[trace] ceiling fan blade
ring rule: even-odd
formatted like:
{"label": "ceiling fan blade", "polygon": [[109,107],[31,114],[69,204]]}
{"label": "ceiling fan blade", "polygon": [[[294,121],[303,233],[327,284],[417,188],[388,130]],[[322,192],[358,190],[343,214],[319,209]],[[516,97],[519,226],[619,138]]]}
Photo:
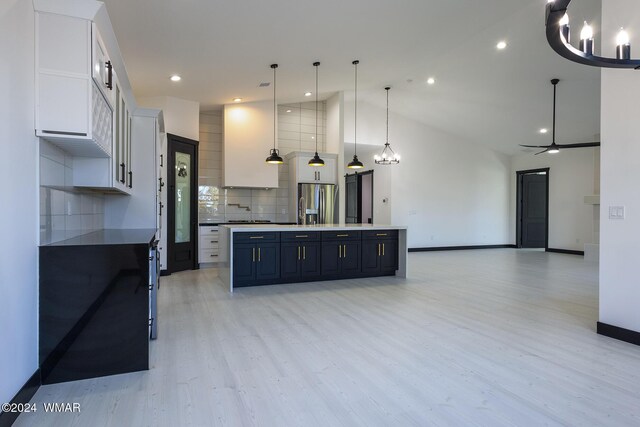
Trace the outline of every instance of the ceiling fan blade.
{"label": "ceiling fan blade", "polygon": [[559,148],[575,148],[592,147],[596,147],[601,145],[600,142],[589,142],[587,143],[566,144],[557,144]]}
{"label": "ceiling fan blade", "polygon": [[545,153],[549,150],[547,149],[546,149],[540,152],[534,154],[537,155]]}
{"label": "ceiling fan blade", "polygon": [[518,144],[523,147],[534,148],[546,148],[550,147],[548,145],[544,146],[528,145]]}

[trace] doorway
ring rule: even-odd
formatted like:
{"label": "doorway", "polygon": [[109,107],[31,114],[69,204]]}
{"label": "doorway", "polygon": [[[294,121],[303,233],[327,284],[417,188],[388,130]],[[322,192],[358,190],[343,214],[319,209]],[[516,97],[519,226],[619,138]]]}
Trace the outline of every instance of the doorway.
{"label": "doorway", "polygon": [[538,169],[521,171],[517,171],[517,179],[516,246],[519,248],[548,248],[549,193],[549,168]]}
{"label": "doorway", "polygon": [[345,198],[346,202],[345,213],[345,223],[373,223],[373,176],[374,170],[364,172],[345,175],[345,187],[346,191]]}
{"label": "doorway", "polygon": [[198,141],[192,140],[174,135],[168,133],[167,137],[168,145],[168,212],[167,223],[168,227],[167,240],[167,267],[169,273],[187,270],[195,269],[197,264],[197,201]]}

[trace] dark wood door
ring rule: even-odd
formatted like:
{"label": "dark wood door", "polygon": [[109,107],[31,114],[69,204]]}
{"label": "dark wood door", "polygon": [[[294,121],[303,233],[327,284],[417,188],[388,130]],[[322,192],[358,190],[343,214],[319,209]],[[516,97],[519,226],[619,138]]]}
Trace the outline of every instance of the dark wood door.
{"label": "dark wood door", "polygon": [[256,251],[256,245],[252,244],[234,244],[233,249],[233,275],[234,285],[237,286],[244,284],[250,284],[255,279],[256,273],[256,265],[255,261]]}
{"label": "dark wood door", "polygon": [[521,195],[522,195],[521,204],[521,247],[528,248],[545,248],[547,243],[547,180],[548,178],[546,174],[522,174]]}
{"label": "dark wood door", "polygon": [[301,277],[301,265],[300,261],[302,256],[301,244],[297,242],[283,242],[281,245],[281,267],[280,274],[283,279],[295,279]]}
{"label": "dark wood door", "polygon": [[380,271],[380,266],[381,244],[378,240],[363,240],[362,245],[362,272],[366,274],[376,273]]}
{"label": "dark wood door", "polygon": [[329,241],[321,243],[321,275],[336,275],[340,273],[340,267],[342,248],[341,242],[335,241]]}
{"label": "dark wood door", "polygon": [[280,243],[261,243],[257,245],[256,251],[256,281],[271,280],[276,279],[280,277]]}
{"label": "dark wood door", "polygon": [[320,276],[321,274],[321,246],[320,242],[305,242],[301,244],[302,246],[301,274],[303,278],[308,279]]}
{"label": "dark wood door", "polygon": [[173,135],[167,134],[168,146],[168,212],[167,257],[169,273],[197,268],[197,173],[198,169],[197,148],[198,142]]}
{"label": "dark wood door", "polygon": [[353,274],[361,272],[361,253],[360,249],[361,247],[360,242],[348,241],[343,241],[342,244],[342,252],[341,265],[340,270],[342,274]]}
{"label": "dark wood door", "polygon": [[380,270],[383,272],[395,272],[398,268],[398,239],[391,239],[389,240],[384,240],[380,242],[382,246],[381,254],[380,259]]}

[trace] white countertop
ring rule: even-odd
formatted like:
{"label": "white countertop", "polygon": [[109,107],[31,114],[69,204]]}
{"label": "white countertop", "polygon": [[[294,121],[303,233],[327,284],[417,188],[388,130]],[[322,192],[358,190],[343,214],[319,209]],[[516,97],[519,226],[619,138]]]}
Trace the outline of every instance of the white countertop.
{"label": "white countertop", "polygon": [[232,232],[258,232],[281,231],[297,231],[301,230],[318,231],[334,231],[351,230],[355,231],[368,230],[406,230],[407,226],[400,226],[380,224],[327,224],[305,225],[288,225],[266,224],[227,224],[219,226],[229,229]]}

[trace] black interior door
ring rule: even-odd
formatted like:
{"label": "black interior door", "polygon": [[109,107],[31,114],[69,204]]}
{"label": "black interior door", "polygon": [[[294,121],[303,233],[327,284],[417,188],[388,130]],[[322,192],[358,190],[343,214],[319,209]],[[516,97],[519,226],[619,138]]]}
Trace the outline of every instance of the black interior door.
{"label": "black interior door", "polygon": [[521,175],[520,192],[521,196],[520,217],[520,233],[521,237],[519,246],[525,248],[546,248],[547,244],[547,229],[548,177],[548,173],[531,173]]}
{"label": "black interior door", "polygon": [[168,184],[169,188],[168,201],[168,237],[167,241],[168,245],[167,257],[169,273],[186,270],[195,269],[197,264],[197,173],[198,169],[197,160],[197,141],[191,140],[170,134],[167,134],[168,146]]}

